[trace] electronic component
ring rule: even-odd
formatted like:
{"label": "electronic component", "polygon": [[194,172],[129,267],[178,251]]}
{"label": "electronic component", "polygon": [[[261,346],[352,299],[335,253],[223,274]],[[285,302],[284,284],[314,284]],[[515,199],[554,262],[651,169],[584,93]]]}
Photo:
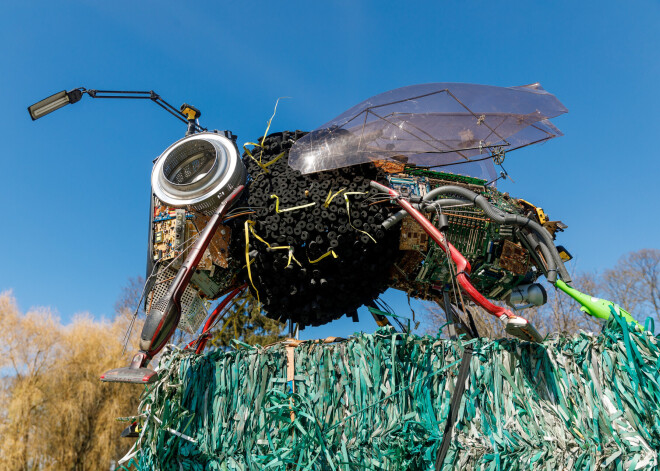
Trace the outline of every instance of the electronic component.
{"label": "electronic component", "polygon": [[[518,238],[516,230],[510,225],[500,225],[489,218],[480,207],[458,203],[454,205],[443,205],[442,213],[448,218],[448,227],[444,233],[448,241],[465,256],[472,266],[471,283],[491,299],[505,300],[516,286],[534,281],[541,273],[538,256],[530,261],[530,254]],[[455,269],[450,268],[448,256],[438,245],[420,243],[423,239],[420,234],[421,227],[408,216],[401,220],[400,248],[405,253],[391,271],[391,286],[426,299],[433,297],[428,288],[432,285],[450,285],[452,277],[456,275]],[[466,188],[487,198],[490,204],[503,211],[513,214],[529,213],[536,218],[541,210],[527,202],[522,203],[493,187],[486,186],[486,182],[475,178],[432,171],[408,166],[403,173],[388,175],[391,186],[399,191],[403,188],[412,196],[422,195],[439,186],[454,185]],[[432,212],[427,215],[436,224],[438,214]],[[452,199],[452,195],[441,196]]]}
{"label": "electronic component", "polygon": [[424,197],[430,190],[430,185],[425,177],[419,177],[407,176],[400,174],[388,175],[389,186],[399,193],[403,197]]}
{"label": "electronic component", "polygon": [[[204,214],[170,207],[163,204],[158,198],[154,197],[154,212],[152,220],[152,255],[153,261],[159,263],[157,270],[157,281],[152,287],[147,299],[146,306],[153,302],[153,294],[168,289],[169,283],[164,287],[158,285],[163,283],[162,273],[178,269],[196,238],[208,223],[209,217]],[[231,231],[229,227],[220,225],[213,236],[201,259],[186,291],[185,298],[190,306],[183,308],[181,315],[190,317],[186,329],[194,327],[200,314],[201,302],[215,299],[228,291],[235,281],[237,271],[235,266],[230,272],[226,271],[230,266],[228,258]]]}
{"label": "electronic component", "polygon": [[502,248],[502,253],[499,260],[500,267],[513,273],[519,275],[523,275],[527,272],[529,259],[528,253],[524,248],[517,244],[508,240],[504,240]]}
{"label": "electronic component", "polygon": [[401,235],[399,245],[399,250],[409,250],[424,251],[428,250],[428,235],[418,223],[416,223],[412,217],[408,216],[401,221]]}

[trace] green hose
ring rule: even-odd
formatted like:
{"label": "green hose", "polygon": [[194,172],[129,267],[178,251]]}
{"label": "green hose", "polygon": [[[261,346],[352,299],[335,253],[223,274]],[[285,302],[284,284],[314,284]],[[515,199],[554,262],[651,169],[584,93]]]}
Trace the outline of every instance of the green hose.
{"label": "green hose", "polygon": [[624,318],[627,322],[631,322],[637,325],[643,330],[643,328],[629,313],[619,306],[610,301],[590,296],[590,295],[583,293],[568,285],[559,278],[554,285],[577,301],[581,306],[580,310],[594,317],[606,320],[610,319],[611,311],[611,306],[617,314]]}

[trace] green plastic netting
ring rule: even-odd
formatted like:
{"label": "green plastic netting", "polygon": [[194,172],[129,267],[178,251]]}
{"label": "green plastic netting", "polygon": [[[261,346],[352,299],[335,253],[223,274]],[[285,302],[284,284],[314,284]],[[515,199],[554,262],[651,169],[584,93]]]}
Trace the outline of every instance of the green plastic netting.
{"label": "green plastic netting", "polygon": [[463,350],[470,343],[474,347],[469,376],[444,469],[656,469],[660,444],[659,340],[649,332],[641,332],[614,315],[599,336],[582,332],[572,337],[562,336],[537,344],[514,340],[454,341],[381,329],[373,334],[358,334],[349,340],[327,345],[304,342],[295,349],[295,394],[286,380],[287,355],[283,344],[261,349],[239,344],[237,350],[196,355],[174,349],[167,351],[160,363],[161,379],[144,393],[141,410],[143,425],[133,466],[141,470],[260,470],[265,469],[356,470],[360,469],[433,470]]}

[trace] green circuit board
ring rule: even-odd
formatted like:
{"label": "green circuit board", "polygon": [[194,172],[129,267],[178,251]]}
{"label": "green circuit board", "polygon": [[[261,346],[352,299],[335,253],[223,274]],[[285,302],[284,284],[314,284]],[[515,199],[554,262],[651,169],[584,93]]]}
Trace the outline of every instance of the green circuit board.
{"label": "green circuit board", "polygon": [[[489,219],[482,210],[466,204],[446,207],[442,211],[448,218],[449,226],[446,232],[447,239],[467,259],[471,266],[471,282],[478,290],[491,299],[504,299],[516,285],[534,281],[540,273],[528,251],[518,239],[516,230],[511,226],[501,225]],[[492,187],[484,186],[486,181],[464,176],[415,169],[406,171],[405,176],[399,175],[392,179],[401,185],[404,181],[409,194],[424,194],[430,189],[443,185],[456,185],[465,187],[486,197],[492,205],[509,213],[522,213],[523,209],[516,200]],[[424,292],[432,285],[450,285],[452,276],[447,254],[436,244],[430,243],[425,251],[417,249],[417,256],[424,259],[414,277],[408,277],[409,291]],[[414,188],[415,180],[423,186],[419,189]],[[432,222],[436,223],[437,215],[430,215]],[[406,282],[400,282],[398,288],[402,289]],[[442,198],[453,198],[450,193]]]}

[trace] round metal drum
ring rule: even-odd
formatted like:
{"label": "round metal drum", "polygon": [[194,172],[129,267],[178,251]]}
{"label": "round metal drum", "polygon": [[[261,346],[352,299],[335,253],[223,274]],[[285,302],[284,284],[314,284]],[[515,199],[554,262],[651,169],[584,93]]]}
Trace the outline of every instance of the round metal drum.
{"label": "round metal drum", "polygon": [[152,173],[152,189],[156,197],[165,204],[177,208],[185,208],[211,214],[226,197],[238,186],[244,183],[246,178],[246,171],[233,141],[223,136],[213,133],[198,133],[184,138],[171,145],[155,162]]}

